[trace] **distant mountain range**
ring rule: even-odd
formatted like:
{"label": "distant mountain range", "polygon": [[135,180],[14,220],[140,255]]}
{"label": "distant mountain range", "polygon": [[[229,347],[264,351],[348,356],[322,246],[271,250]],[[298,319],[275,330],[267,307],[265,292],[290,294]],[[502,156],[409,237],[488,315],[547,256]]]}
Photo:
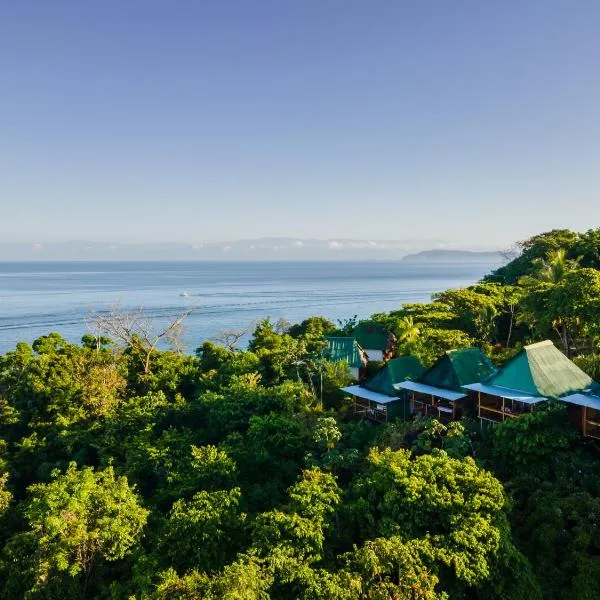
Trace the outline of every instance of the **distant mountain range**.
{"label": "distant mountain range", "polygon": [[433,262],[439,263],[442,262],[457,262],[496,263],[500,264],[504,262],[504,255],[499,251],[475,251],[459,250],[438,249],[434,250],[426,250],[418,253],[406,255],[402,258],[402,262],[414,263]]}
{"label": "distant mountain range", "polygon": [[401,260],[409,262],[439,261],[452,262],[459,261],[501,263],[502,258],[499,252],[485,252],[458,250],[453,244],[440,240],[380,240],[330,239],[326,240],[291,238],[261,238],[223,242],[173,243],[117,243],[78,241],[39,243],[0,243],[0,261],[147,261],[200,260],[211,261],[344,260]]}

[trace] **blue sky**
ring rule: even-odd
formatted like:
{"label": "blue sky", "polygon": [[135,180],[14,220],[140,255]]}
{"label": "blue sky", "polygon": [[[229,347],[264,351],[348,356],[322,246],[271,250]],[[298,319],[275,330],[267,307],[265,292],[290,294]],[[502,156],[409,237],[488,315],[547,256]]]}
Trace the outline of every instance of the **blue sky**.
{"label": "blue sky", "polygon": [[379,239],[436,238],[472,246],[500,246],[552,227],[583,229],[600,226],[600,1],[527,0],[500,2],[429,0],[414,2],[393,0],[211,1],[102,0],[38,2],[5,2],[0,10],[0,170],[1,240],[35,242],[76,239],[127,241],[208,241],[267,236]]}

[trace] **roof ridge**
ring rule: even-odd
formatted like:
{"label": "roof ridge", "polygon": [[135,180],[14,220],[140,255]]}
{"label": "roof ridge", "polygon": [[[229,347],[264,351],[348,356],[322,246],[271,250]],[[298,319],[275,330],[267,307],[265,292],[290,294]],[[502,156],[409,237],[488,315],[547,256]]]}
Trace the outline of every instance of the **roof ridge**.
{"label": "roof ridge", "polygon": [[523,346],[522,349],[526,349],[524,350],[551,345],[554,346],[553,342],[551,340],[547,339],[539,342],[537,342]]}

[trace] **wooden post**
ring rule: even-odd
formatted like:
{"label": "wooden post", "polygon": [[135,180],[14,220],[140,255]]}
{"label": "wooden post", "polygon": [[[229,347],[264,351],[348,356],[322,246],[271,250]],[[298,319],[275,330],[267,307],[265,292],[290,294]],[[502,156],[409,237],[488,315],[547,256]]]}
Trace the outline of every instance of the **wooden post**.
{"label": "wooden post", "polygon": [[502,422],[506,421],[505,420],[505,399],[506,398],[502,397]]}
{"label": "wooden post", "polygon": [[587,407],[583,406],[582,407],[582,435],[585,437],[587,433]]}

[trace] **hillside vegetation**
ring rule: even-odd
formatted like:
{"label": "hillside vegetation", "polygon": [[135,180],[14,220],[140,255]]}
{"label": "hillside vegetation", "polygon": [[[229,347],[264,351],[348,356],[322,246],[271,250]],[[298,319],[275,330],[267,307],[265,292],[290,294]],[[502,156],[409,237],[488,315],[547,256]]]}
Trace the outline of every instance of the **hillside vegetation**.
{"label": "hillside vegetation", "polygon": [[[349,334],[354,319],[336,325],[316,316],[296,325],[263,321],[255,329],[247,351],[204,342],[193,356],[150,348],[142,338],[120,346],[109,338],[85,336],[79,346],[52,333],[0,357],[0,598],[71,599],[353,599],[436,600],[440,599],[568,600],[600,598],[600,451],[571,428],[562,406],[556,404],[488,430],[468,419],[447,425],[425,419],[377,425],[355,419],[339,388],[351,382],[347,366],[320,358],[324,336]],[[600,378],[600,229],[581,234],[559,229],[521,242],[519,256],[472,287],[435,294],[431,303],[405,305],[392,312],[372,316],[396,334],[399,354],[413,354],[429,365],[447,349],[478,346],[500,365],[524,343],[549,338],[593,377]]]}

